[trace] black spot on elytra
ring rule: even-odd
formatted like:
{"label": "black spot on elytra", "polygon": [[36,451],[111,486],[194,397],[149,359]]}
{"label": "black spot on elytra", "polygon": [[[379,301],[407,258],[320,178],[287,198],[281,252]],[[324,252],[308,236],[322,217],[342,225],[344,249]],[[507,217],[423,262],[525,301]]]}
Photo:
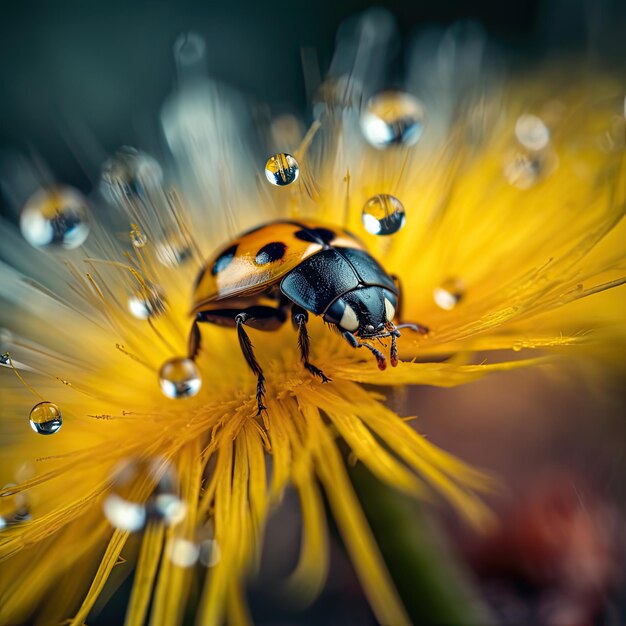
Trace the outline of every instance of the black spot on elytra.
{"label": "black spot on elytra", "polygon": [[286,244],[279,242],[272,242],[262,247],[256,254],[255,261],[257,265],[265,265],[280,260],[285,254],[287,248]]}
{"label": "black spot on elytra", "polygon": [[335,239],[336,235],[332,230],[324,228],[314,228],[312,229],[301,229],[295,233],[295,237],[303,241],[314,243],[320,243],[326,245],[328,245]]}
{"label": "black spot on elytra", "polygon": [[213,264],[211,272],[214,276],[228,267],[234,257],[236,253],[237,248],[237,244],[236,244],[223,251]]}

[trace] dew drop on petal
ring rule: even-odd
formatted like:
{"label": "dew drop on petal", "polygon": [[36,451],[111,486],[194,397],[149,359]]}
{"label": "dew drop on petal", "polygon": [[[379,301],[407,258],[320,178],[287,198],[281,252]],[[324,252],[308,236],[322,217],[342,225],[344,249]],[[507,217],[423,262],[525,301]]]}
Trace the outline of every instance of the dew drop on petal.
{"label": "dew drop on petal", "polygon": [[20,215],[20,229],[23,236],[35,248],[56,247],[67,249],[74,249],[83,244],[88,236],[90,229],[88,219],[89,211],[86,198],[78,191],[70,187],[64,186],[56,186],[39,190],[31,196],[23,208]]}
{"label": "dew drop on petal", "polygon": [[104,513],[111,525],[120,530],[131,532],[135,532],[143,528],[146,520],[146,511],[145,507],[142,503],[134,502],[127,500],[116,493],[111,493],[105,499],[103,503],[103,509]]}
{"label": "dew drop on petal", "polygon": [[200,550],[197,544],[189,540],[181,538],[173,538],[167,548],[167,555],[172,563],[179,567],[185,568],[193,566],[198,559]]}
{"label": "dew drop on petal", "polygon": [[51,402],[45,401],[37,404],[31,409],[29,417],[31,427],[36,434],[49,435],[57,433],[60,429],[62,425],[62,415],[58,406]]}
{"label": "dew drop on petal", "polygon": [[199,544],[199,560],[202,565],[208,568],[213,567],[218,564],[221,558],[221,549],[217,540],[213,539],[206,539]]}
{"label": "dew drop on petal", "polygon": [[137,228],[133,228],[130,232],[130,237],[132,244],[136,248],[141,248],[146,245],[147,240],[145,235]]}
{"label": "dew drop on petal", "polygon": [[167,267],[173,268],[182,264],[186,261],[191,258],[192,254],[191,242],[182,234],[173,234],[168,238],[160,242],[156,246],[156,256],[160,263]]}
{"label": "dew drop on petal", "polygon": [[160,190],[163,179],[163,173],[160,164],[151,156],[132,147],[124,146],[118,150],[116,154],[105,162],[102,168],[101,179],[101,188],[106,198],[122,206],[130,199],[143,198],[151,191]]}
{"label": "dew drop on petal", "polygon": [[200,373],[194,361],[188,358],[182,357],[175,357],[165,362],[162,366],[159,373],[159,378],[161,389],[165,396],[175,399],[185,398],[195,396],[200,389],[202,382]]}
{"label": "dew drop on petal", "polygon": [[365,204],[362,211],[362,221],[365,228],[369,233],[384,236],[391,235],[399,231],[404,227],[406,220],[405,209],[401,202],[394,196],[387,194],[379,194],[369,199]]}
{"label": "dew drop on petal", "polygon": [[517,152],[509,157],[504,166],[504,175],[511,185],[520,189],[528,189],[537,183],[540,179],[542,175],[542,162],[539,155],[525,152]]}
{"label": "dew drop on petal", "polygon": [[550,132],[547,126],[539,117],[529,114],[523,114],[517,120],[515,126],[515,135],[520,144],[525,148],[532,151],[539,151],[544,149],[548,144],[550,140]]}
{"label": "dew drop on petal", "polygon": [[424,109],[419,100],[410,94],[398,91],[386,91],[378,94],[370,99],[361,115],[360,124],[362,132],[367,141],[373,146],[380,149],[395,145],[414,146],[422,136],[424,125]]}
{"label": "dew drop on petal", "polygon": [[146,289],[139,289],[128,299],[128,306],[132,315],[138,319],[145,320],[149,318],[155,317],[161,314],[165,311],[165,300],[161,290],[153,286],[146,286]]}
{"label": "dew drop on petal", "polygon": [[433,290],[433,298],[437,306],[443,310],[450,311],[456,307],[465,295],[465,287],[464,282],[460,279],[455,277],[447,279],[439,286]]}
{"label": "dew drop on petal", "polygon": [[274,185],[279,186],[286,186],[291,184],[297,180],[299,176],[299,166],[296,160],[292,155],[285,153],[279,153],[270,157],[266,163],[265,168],[265,175],[268,181]]}

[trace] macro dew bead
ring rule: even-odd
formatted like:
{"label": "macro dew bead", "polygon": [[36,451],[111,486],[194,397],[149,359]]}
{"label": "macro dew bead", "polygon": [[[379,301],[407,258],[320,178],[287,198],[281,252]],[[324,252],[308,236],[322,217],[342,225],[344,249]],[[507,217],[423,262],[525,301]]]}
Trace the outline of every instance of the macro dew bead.
{"label": "macro dew bead", "polygon": [[362,210],[362,222],[366,230],[371,234],[382,236],[386,236],[394,234],[404,227],[406,220],[406,216],[404,207],[400,201],[394,196],[387,194],[378,194],[368,200],[365,204]]}
{"label": "macro dew bead", "polygon": [[75,249],[84,243],[87,238],[90,229],[88,219],[89,210],[86,198],[77,190],[67,186],[56,186],[41,189],[31,196],[23,208],[20,215],[20,229],[23,236],[34,248],[49,248]]}
{"label": "macro dew bead", "polygon": [[270,183],[276,186],[286,186],[295,182],[299,176],[299,166],[296,160],[292,155],[285,153],[278,153],[269,158],[265,167],[265,176]]}
{"label": "macro dew bead", "polygon": [[49,435],[57,433],[60,429],[62,425],[62,415],[58,405],[48,401],[44,401],[35,405],[31,410],[29,416],[30,425],[34,432],[43,435]]}

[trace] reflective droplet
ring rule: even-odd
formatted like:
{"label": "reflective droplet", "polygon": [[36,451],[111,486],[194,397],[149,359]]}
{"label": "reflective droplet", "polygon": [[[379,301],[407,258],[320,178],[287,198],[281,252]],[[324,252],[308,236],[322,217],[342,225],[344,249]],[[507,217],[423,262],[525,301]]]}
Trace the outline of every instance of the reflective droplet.
{"label": "reflective droplet", "polygon": [[31,427],[34,432],[43,435],[49,435],[57,433],[60,429],[62,425],[62,415],[58,406],[51,402],[45,401],[37,404],[31,409],[29,417]]}
{"label": "reflective droplet", "polygon": [[445,281],[433,291],[433,298],[438,307],[447,311],[453,310],[459,303],[465,295],[465,284],[460,278],[450,278]]}
{"label": "reflective droplet", "polygon": [[143,528],[146,520],[146,511],[145,506],[141,503],[128,501],[115,493],[107,495],[103,503],[103,510],[105,515],[111,524],[117,529],[130,532],[135,532]]}
{"label": "reflective droplet", "polygon": [[162,184],[163,176],[162,168],[153,157],[132,147],[124,146],[118,150],[116,154],[104,163],[101,176],[101,188],[105,196],[110,200],[123,206],[128,199],[145,197],[147,193],[153,190],[159,190]]}
{"label": "reflective droplet", "polygon": [[424,109],[419,100],[410,94],[398,91],[384,91],[371,98],[361,116],[360,123],[362,132],[367,141],[376,148],[381,149],[394,145],[414,146],[422,136],[424,125]]}
{"label": "reflective droplet", "polygon": [[144,234],[137,228],[133,228],[130,232],[130,237],[132,244],[135,248],[141,248],[145,245],[147,240]]}
{"label": "reflective droplet", "polygon": [[8,352],[4,352],[6,353],[0,354],[0,364],[5,365],[9,364],[10,360],[10,353]]}
{"label": "reflective droplet", "polygon": [[365,228],[369,233],[384,236],[394,234],[404,227],[406,219],[405,210],[401,202],[394,196],[387,194],[378,194],[367,201],[362,210],[362,221]]}
{"label": "reflective droplet", "polygon": [[159,375],[160,384],[162,392],[169,398],[177,399],[190,397],[196,395],[200,389],[202,382],[200,373],[194,361],[188,358],[182,357],[177,357],[169,360],[164,363],[160,370]]}
{"label": "reflective droplet", "polygon": [[158,316],[165,311],[165,300],[163,294],[160,289],[154,286],[146,285],[145,288],[137,290],[128,300],[128,306],[132,315],[138,319],[145,320],[149,318]]}
{"label": "reflective droplet", "polygon": [[527,149],[533,151],[539,151],[544,149],[548,144],[550,140],[550,131],[543,121],[539,117],[529,114],[523,114],[517,120],[515,126],[515,134],[520,144]]}
{"label": "reflective droplet", "polygon": [[39,190],[29,199],[20,214],[20,227],[23,237],[33,246],[39,248],[50,246],[60,247],[66,249],[73,249],[83,244],[87,237],[90,229],[88,219],[89,211],[87,201],[81,193],[71,187],[63,186],[58,186]]}
{"label": "reflective droplet", "polygon": [[510,184],[520,189],[528,189],[549,176],[558,167],[558,158],[550,150],[541,152],[524,152],[520,151],[510,154],[504,165],[503,172],[505,177]]}
{"label": "reflective droplet", "polygon": [[206,539],[199,544],[199,560],[202,565],[209,568],[218,564],[221,558],[221,549],[219,543],[214,539]]}
{"label": "reflective droplet", "polygon": [[285,186],[291,184],[297,180],[299,176],[299,167],[295,158],[289,154],[285,153],[279,153],[269,158],[265,167],[265,175],[268,181],[274,185],[279,186]]}
{"label": "reflective droplet", "polygon": [[173,538],[167,548],[167,555],[174,565],[185,568],[193,566],[198,559],[200,550],[197,544],[189,540],[181,538]]}
{"label": "reflective droplet", "polygon": [[156,247],[156,256],[160,263],[167,267],[177,267],[192,257],[192,249],[190,241],[182,234],[171,235],[167,240],[158,243]]}

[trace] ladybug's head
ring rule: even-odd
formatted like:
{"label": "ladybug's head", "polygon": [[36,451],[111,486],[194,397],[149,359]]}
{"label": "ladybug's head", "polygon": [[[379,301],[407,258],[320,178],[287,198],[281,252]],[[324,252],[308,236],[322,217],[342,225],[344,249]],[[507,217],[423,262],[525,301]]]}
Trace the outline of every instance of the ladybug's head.
{"label": "ladybug's head", "polygon": [[395,315],[396,297],[391,291],[380,286],[358,287],[344,294],[333,302],[324,315],[324,320],[335,325],[342,331],[347,331],[363,339],[389,337],[394,330],[393,319]]}

